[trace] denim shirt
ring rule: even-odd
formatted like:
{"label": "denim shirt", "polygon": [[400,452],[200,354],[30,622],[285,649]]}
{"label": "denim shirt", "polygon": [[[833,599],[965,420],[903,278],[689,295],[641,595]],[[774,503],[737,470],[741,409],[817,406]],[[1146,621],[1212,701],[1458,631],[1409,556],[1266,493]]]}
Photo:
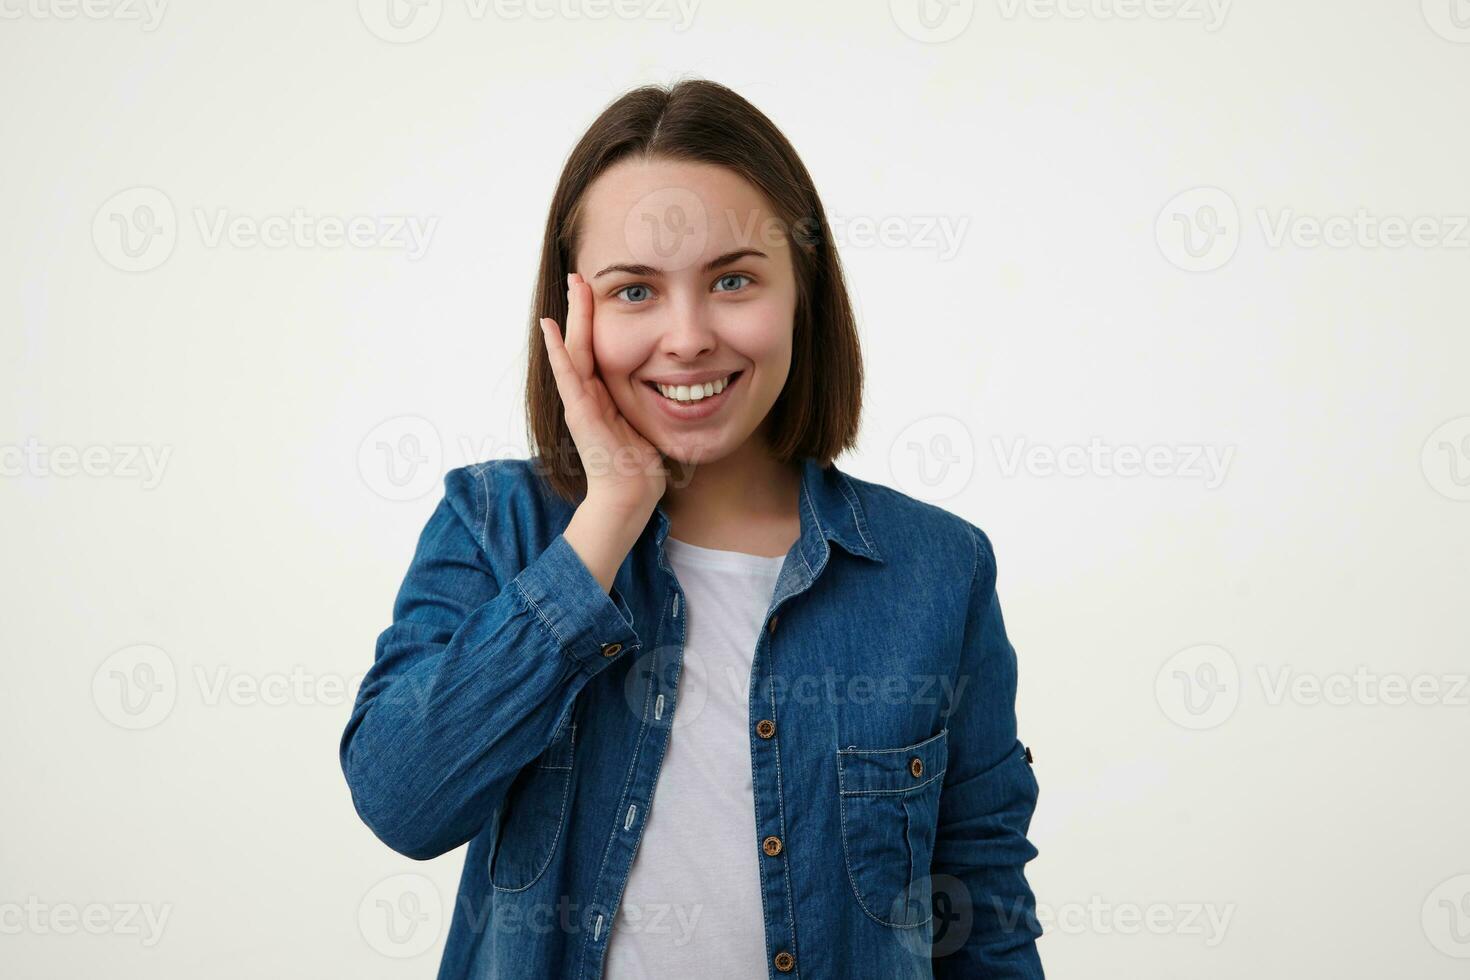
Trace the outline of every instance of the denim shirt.
{"label": "denim shirt", "polygon": [[[1038,852],[1026,836],[1039,793],[1028,750],[1016,737],[1017,665],[996,598],[996,564],[985,533],[946,510],[808,459],[802,461],[799,538],[786,554],[757,644],[749,686],[749,740],[766,960],[769,978],[1042,978],[1035,900],[1022,869]],[[438,978],[601,978],[611,928],[641,837],[676,714],[685,630],[683,594],[663,552],[669,519],[660,503],[606,592],[562,534],[576,508],[550,491],[527,459],[496,459],[448,471],[444,496],[428,519],[342,736],[339,755],[355,808],[370,830],[394,851],[424,861],[469,843]]]}

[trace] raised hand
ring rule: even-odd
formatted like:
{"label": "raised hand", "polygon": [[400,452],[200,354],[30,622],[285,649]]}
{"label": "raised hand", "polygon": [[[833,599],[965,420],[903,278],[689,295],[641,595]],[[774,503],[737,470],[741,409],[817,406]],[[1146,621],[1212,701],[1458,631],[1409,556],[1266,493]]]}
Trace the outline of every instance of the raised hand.
{"label": "raised hand", "polygon": [[623,417],[597,372],[592,343],[592,300],[590,287],[576,272],[568,275],[568,323],[564,342],[554,318],[542,317],[540,323],[568,427],[587,475],[587,498],[623,507],[652,509],[665,492],[667,475],[660,452]]}

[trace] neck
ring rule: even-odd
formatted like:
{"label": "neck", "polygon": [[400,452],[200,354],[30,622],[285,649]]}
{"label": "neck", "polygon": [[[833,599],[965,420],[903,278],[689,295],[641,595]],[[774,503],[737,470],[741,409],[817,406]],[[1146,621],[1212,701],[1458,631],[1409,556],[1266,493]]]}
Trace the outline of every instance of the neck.
{"label": "neck", "polygon": [[669,472],[668,486],[659,504],[670,519],[671,532],[677,537],[708,538],[710,529],[767,524],[797,518],[802,469],[800,461],[784,463],[773,458],[763,443],[753,437],[734,452],[716,461],[690,465],[666,458]]}

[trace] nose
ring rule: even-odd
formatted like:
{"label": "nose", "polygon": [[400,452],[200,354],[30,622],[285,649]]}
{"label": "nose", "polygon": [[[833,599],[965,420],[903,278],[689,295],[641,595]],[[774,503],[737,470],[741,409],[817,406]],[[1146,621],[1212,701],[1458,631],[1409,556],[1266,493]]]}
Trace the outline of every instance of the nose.
{"label": "nose", "polygon": [[715,334],[711,326],[708,312],[698,298],[679,294],[668,306],[669,316],[660,339],[660,348],[662,353],[685,360],[692,360],[713,348],[715,340]]}

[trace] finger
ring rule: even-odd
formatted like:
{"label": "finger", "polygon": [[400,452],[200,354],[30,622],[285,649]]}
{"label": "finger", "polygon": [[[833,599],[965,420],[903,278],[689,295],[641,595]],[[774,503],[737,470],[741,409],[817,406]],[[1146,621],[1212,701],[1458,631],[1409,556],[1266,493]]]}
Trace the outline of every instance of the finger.
{"label": "finger", "polygon": [[540,323],[554,377],[564,404],[569,407],[581,398],[582,387],[579,375],[560,337],[554,319],[542,317]]}
{"label": "finger", "polygon": [[594,358],[591,335],[591,307],[590,288],[576,272],[568,275],[568,303],[566,349],[582,380],[590,379],[594,373]]}

